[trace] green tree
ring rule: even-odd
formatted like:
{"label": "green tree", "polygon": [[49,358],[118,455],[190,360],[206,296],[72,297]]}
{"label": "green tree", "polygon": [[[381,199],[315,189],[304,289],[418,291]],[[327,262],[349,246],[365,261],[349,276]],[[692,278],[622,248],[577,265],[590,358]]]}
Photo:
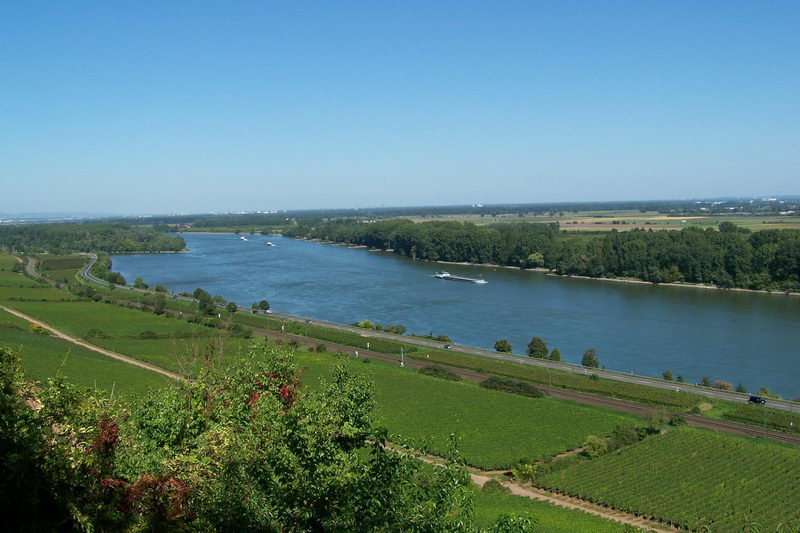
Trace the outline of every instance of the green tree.
{"label": "green tree", "polygon": [[534,358],[545,359],[548,355],[548,349],[546,344],[544,340],[538,337],[533,337],[527,346],[527,355]]}
{"label": "green tree", "polygon": [[588,435],[583,445],[584,450],[584,454],[590,458],[595,458],[603,455],[608,452],[608,441],[604,438],[593,435]]}
{"label": "green tree", "polygon": [[231,301],[226,304],[226,310],[230,313],[234,313],[238,310],[238,306],[233,302]]}
{"label": "green tree", "polygon": [[267,300],[262,299],[258,304],[258,308],[263,311],[269,310],[270,309],[270,305]]}
{"label": "green tree", "polygon": [[500,339],[495,342],[494,347],[497,352],[510,353],[512,352],[512,347],[507,339]]}
{"label": "green tree", "polygon": [[553,348],[553,349],[550,354],[549,359],[552,361],[562,361],[560,352],[557,348]]}
{"label": "green tree", "polygon": [[676,382],[683,383],[685,382],[685,379],[683,375],[678,375],[676,378]]}
{"label": "green tree", "polygon": [[137,277],[134,281],[134,287],[138,289],[146,289],[148,288],[148,284],[144,282],[144,281],[141,277]]}
{"label": "green tree", "polygon": [[671,381],[673,380],[673,376],[671,372],[668,370],[667,370],[662,373],[662,375],[663,379],[667,381]]}
{"label": "green tree", "polygon": [[709,377],[705,376],[704,376],[698,384],[704,387],[711,387],[712,383]]}
{"label": "green tree", "polygon": [[599,368],[600,364],[596,356],[597,352],[596,348],[588,348],[584,353],[582,357],[581,363],[584,367],[595,368]]}
{"label": "green tree", "polygon": [[741,383],[739,383],[736,388],[736,392],[743,393],[747,393],[746,387]]}

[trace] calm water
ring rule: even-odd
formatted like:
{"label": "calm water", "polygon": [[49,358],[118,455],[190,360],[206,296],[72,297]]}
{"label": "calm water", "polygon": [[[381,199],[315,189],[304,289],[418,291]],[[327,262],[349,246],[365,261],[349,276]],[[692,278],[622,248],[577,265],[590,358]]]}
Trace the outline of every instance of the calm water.
{"label": "calm water", "polygon": [[[765,384],[773,391],[792,398],[800,395],[800,297],[793,297],[558,278],[535,272],[460,266],[447,267],[454,274],[475,277],[482,273],[490,283],[483,285],[445,281],[431,277],[438,265],[411,261],[394,255],[272,236],[248,235],[246,242],[233,235],[184,235],[191,254],[123,255],[113,257],[114,267],[130,281],[140,276],[151,285],[161,284],[177,292],[194,290],[197,286],[245,306],[265,298],[276,311],[348,324],[366,318],[384,324],[404,324],[411,333],[444,333],[460,344],[491,348],[497,338],[508,338],[517,353],[523,353],[532,335],[544,338],[550,347],[558,347],[565,361],[577,363],[586,347],[596,346],[601,363],[610,369],[656,376],[667,369],[695,383],[704,376],[747,385],[749,391]],[[278,246],[264,246],[269,239]]]}

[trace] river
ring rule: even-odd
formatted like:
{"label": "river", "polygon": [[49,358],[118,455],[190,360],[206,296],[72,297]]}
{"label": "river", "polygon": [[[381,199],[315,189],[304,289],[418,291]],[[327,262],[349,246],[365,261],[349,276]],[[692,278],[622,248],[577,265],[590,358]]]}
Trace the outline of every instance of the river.
{"label": "river", "polygon": [[[665,369],[696,383],[704,376],[746,386],[752,392],[764,384],[772,391],[791,398],[800,396],[800,297],[625,283],[549,276],[545,273],[473,266],[446,266],[414,261],[391,254],[273,236],[246,235],[246,242],[231,234],[183,234],[191,253],[168,254],[114,255],[113,265],[130,283],[139,276],[152,286],[160,284],[179,293],[199,287],[245,306],[265,298],[275,311],[347,324],[367,318],[382,324],[402,324],[412,333],[448,334],[456,343],[492,349],[495,339],[508,338],[517,354],[523,354],[532,336],[542,337],[551,349],[556,346],[566,362],[579,363],[585,348],[596,347],[601,364],[612,370],[659,377]],[[432,273],[444,268],[457,275],[477,277],[482,273],[489,284],[460,283],[433,278]],[[270,240],[277,246],[264,246]]]}

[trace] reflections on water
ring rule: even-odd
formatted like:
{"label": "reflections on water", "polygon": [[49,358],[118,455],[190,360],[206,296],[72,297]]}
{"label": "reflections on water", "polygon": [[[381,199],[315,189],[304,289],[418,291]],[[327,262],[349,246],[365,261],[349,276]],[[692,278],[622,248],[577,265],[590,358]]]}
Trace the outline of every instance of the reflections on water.
{"label": "reflections on water", "polygon": [[533,335],[544,338],[550,348],[558,347],[565,361],[578,363],[585,348],[596,346],[601,363],[610,369],[659,376],[665,369],[696,383],[704,376],[746,385],[750,391],[766,384],[773,391],[791,397],[800,396],[800,297],[671,287],[555,277],[536,272],[469,266],[447,265],[453,275],[488,279],[488,284],[459,283],[433,277],[440,265],[412,261],[396,255],[272,236],[248,235],[246,242],[234,235],[184,234],[190,254],[114,255],[114,266],[128,281],[140,276],[152,285],[161,284],[177,292],[202,288],[245,306],[265,298],[276,311],[348,324],[366,318],[382,324],[403,324],[413,333],[447,333],[456,343],[491,348],[497,339],[507,338],[520,355]]}

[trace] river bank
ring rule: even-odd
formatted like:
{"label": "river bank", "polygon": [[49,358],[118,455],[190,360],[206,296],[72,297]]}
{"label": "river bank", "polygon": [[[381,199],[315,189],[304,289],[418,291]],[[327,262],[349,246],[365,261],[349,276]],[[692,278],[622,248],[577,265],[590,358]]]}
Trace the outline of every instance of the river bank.
{"label": "river bank", "polygon": [[[781,290],[761,290],[741,288],[725,288],[712,285],[696,283],[676,282],[657,283],[644,280],[629,278],[616,278],[583,276],[579,275],[559,274],[550,269],[537,267],[524,269],[516,266],[485,263],[458,262],[418,259],[413,260],[422,262],[436,264],[491,268],[495,269],[522,270],[540,272],[550,276],[561,278],[569,278],[637,284],[702,289],[709,289],[736,292],[763,294],[772,294],[788,296],[800,296],[800,292]],[[343,245],[330,241],[320,241],[316,239],[310,239],[298,238],[298,240],[304,240],[318,242],[324,244]],[[393,253],[393,250],[370,248],[369,252],[378,252]],[[350,245],[349,248],[368,248],[362,245]]]}

